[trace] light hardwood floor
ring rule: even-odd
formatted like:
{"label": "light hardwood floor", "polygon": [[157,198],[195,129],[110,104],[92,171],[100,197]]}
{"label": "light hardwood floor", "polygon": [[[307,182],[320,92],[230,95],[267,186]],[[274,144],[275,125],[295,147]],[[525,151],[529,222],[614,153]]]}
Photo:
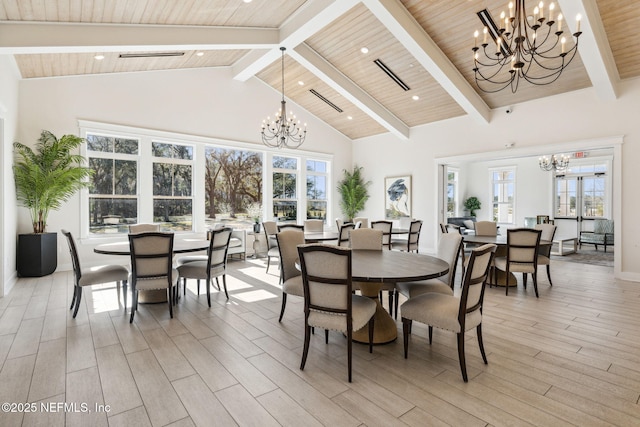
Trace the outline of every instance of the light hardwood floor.
{"label": "light hardwood floor", "polygon": [[[207,307],[205,295],[195,296],[195,280],[174,310],[175,318],[170,320],[167,305],[141,305],[131,326],[112,285],[86,291],[76,320],[71,317],[72,273],[63,271],[38,279],[20,279],[12,293],[0,301],[0,402],[35,403],[36,413],[0,413],[0,426],[35,425],[101,426],[278,425],[303,426],[449,425],[456,426],[547,425],[551,426],[640,425],[640,284],[613,280],[611,268],[554,261],[552,272],[555,285],[551,289],[541,269],[539,299],[535,298],[531,283],[525,292],[521,285],[506,298],[503,288],[487,288],[483,324],[484,339],[489,365],[482,364],[474,331],[467,335],[468,384],[460,376],[454,334],[434,329],[434,344],[428,346],[425,326],[414,323],[407,360],[403,359],[401,339],[389,345],[376,346],[370,355],[365,345],[354,344],[354,383],[347,383],[345,338],[334,332],[325,346],[323,332],[314,335],[305,371],[299,370],[303,336],[302,299],[290,296],[282,324],[277,321],[281,299],[276,266],[265,273],[265,259],[229,262],[228,286],[231,298],[228,302],[223,293],[213,292],[211,309]],[[43,412],[40,403],[49,404],[49,412]],[[109,405],[108,413],[95,405]],[[76,404],[65,409],[59,402]]]}

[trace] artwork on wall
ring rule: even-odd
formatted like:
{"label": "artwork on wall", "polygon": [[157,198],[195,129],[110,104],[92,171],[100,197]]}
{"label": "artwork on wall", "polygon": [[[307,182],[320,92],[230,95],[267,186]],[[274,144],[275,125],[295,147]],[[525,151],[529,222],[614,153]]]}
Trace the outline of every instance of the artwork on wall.
{"label": "artwork on wall", "polygon": [[388,177],[385,178],[385,219],[389,220],[405,218],[411,218],[411,175],[406,176]]}

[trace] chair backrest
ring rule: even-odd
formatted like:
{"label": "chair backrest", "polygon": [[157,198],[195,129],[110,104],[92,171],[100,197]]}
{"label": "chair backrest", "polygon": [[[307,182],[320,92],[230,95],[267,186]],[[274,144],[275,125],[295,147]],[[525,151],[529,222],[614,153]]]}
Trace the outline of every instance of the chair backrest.
{"label": "chair backrest", "polygon": [[173,251],[174,233],[150,232],[145,233],[128,234],[129,239],[131,259],[132,277],[134,282],[139,279],[162,279],[166,278],[166,287],[172,287],[172,273]]}
{"label": "chair backrest", "polygon": [[383,230],[383,247],[390,250],[391,248],[391,235],[393,224],[391,221],[376,221],[371,223],[371,229]]}
{"label": "chair backrest", "polygon": [[338,232],[339,231],[344,223],[343,219],[337,218],[335,220],[337,228]]}
{"label": "chair backrest", "polygon": [[338,242],[338,246],[342,246],[347,247],[349,246],[350,236],[351,231],[355,229],[355,224],[351,223],[347,223],[342,225],[339,230]]}
{"label": "chair backrest", "polygon": [[540,240],[551,241],[553,241],[557,227],[557,226],[552,224],[546,223],[542,224],[536,224],[533,229],[539,230],[541,231],[541,235]]}
{"label": "chair backrest", "polygon": [[475,234],[478,236],[497,236],[497,223],[492,221],[477,221],[475,224]]}
{"label": "chair backrest", "polygon": [[160,225],[158,224],[147,224],[144,223],[140,224],[135,224],[129,225],[129,233],[155,232],[159,232],[160,230]]}
{"label": "chair backrest", "polygon": [[344,319],[342,325],[337,328],[346,331],[351,329],[352,318],[351,314],[352,308],[352,258],[350,249],[330,245],[314,244],[298,246],[298,253],[302,272],[305,306],[305,317],[309,316],[310,311],[319,311],[328,312],[333,315],[340,316]]}
{"label": "chair backrest", "polygon": [[449,264],[449,272],[440,279],[444,281],[453,289],[457,265],[460,254],[462,250],[463,242],[462,234],[457,233],[445,233],[440,238],[438,243],[437,256]]}
{"label": "chair backrest", "polygon": [[358,229],[355,229],[350,232],[350,245],[352,249],[378,250],[382,250],[383,246],[383,234],[382,230],[376,230],[368,228],[362,228]]}
{"label": "chair backrest", "polygon": [[280,266],[282,274],[282,280],[285,281],[293,277],[300,275],[300,271],[296,268],[295,263],[298,257],[297,246],[305,243],[303,230],[289,229],[279,232],[276,237],[280,254]]}
{"label": "chair backrest", "polygon": [[221,266],[226,267],[228,250],[232,232],[232,228],[226,227],[222,228],[211,230],[210,243],[208,251],[208,269]]}
{"label": "chair backrest", "polygon": [[285,223],[277,226],[278,231],[281,231],[289,229],[293,229],[301,231],[305,231],[305,229],[304,225],[300,225],[292,223]]}
{"label": "chair backrest", "polygon": [[369,226],[369,222],[368,218],[364,217],[357,217],[352,219],[354,223],[360,222],[361,224],[360,228],[368,228]]}
{"label": "chair backrest", "polygon": [[594,220],[594,233],[603,234],[613,234],[614,232],[614,222],[613,220],[601,219],[596,219],[598,220]]}
{"label": "chair backrest", "polygon": [[71,233],[63,228],[61,232],[66,236],[68,243],[74,273],[76,281],[78,284],[82,275],[80,262],[77,251],[76,245]]}
{"label": "chair backrest", "polygon": [[447,225],[443,223],[440,223],[440,229],[443,234],[445,234],[449,232]]}
{"label": "chair backrest", "polygon": [[511,229],[507,230],[507,264],[517,264],[522,266],[529,265],[535,267],[537,264],[537,257],[538,255],[541,230],[525,228],[520,228],[516,229]]}
{"label": "chair backrest", "polygon": [[323,232],[324,230],[324,221],[322,220],[317,219],[314,219],[310,220],[305,220],[304,223],[304,231],[307,232]]}
{"label": "chair backrest", "polygon": [[[465,331],[465,325],[467,317],[472,315],[481,317],[485,285],[489,273],[489,269],[497,245],[487,244],[472,250],[467,266],[463,282],[458,315],[458,321],[461,327],[461,331]],[[473,322],[478,325],[481,322]]]}
{"label": "chair backrest", "polygon": [[420,220],[412,220],[409,229],[408,242],[408,246],[407,250],[409,251],[418,250],[419,246],[419,239],[423,222]]}
{"label": "chair backrest", "polygon": [[266,239],[267,240],[268,248],[272,248],[276,246],[277,242],[274,237],[278,233],[278,229],[275,221],[263,221],[262,224]]}

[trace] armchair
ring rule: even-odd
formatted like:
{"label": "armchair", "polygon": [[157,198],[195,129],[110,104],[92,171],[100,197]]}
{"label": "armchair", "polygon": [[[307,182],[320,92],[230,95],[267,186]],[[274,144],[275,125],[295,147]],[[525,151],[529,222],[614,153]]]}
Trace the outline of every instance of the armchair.
{"label": "armchair", "polygon": [[594,220],[594,231],[581,231],[579,238],[579,246],[581,247],[583,243],[590,244],[594,244],[596,250],[598,249],[598,245],[604,246],[604,252],[607,252],[607,246],[614,246],[614,224],[613,220],[599,219]]}

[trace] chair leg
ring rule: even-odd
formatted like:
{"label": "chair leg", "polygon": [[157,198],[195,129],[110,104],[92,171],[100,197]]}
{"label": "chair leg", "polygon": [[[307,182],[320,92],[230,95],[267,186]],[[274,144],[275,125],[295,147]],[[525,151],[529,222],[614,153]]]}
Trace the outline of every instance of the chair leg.
{"label": "chair leg", "polygon": [[208,306],[211,307],[210,290],[210,286],[211,278],[208,278],[206,281],[206,291]]}
{"label": "chair leg", "polygon": [[76,318],[77,313],[81,302],[82,292],[82,288],[83,287],[77,286],[77,291],[75,299],[75,306],[72,318]]}
{"label": "chair leg", "polygon": [[[223,285],[227,301],[229,299],[228,290],[227,292],[226,278],[226,274],[223,274],[222,278],[223,282]],[[216,279],[217,281],[217,278]]]}
{"label": "chair leg", "polygon": [[488,364],[483,344],[482,333],[481,325],[480,323],[477,327],[477,335],[479,346],[483,360],[485,364]]}
{"label": "chair leg", "polygon": [[537,278],[537,273],[534,271],[532,274],[533,281],[535,294],[537,299],[539,297],[538,293]]}
{"label": "chair leg", "polygon": [[412,321],[413,320],[409,319],[403,317],[402,319],[403,327],[403,332],[404,354],[405,360],[408,356],[408,345],[409,337]]}
{"label": "chair leg", "polygon": [[168,296],[169,302],[168,300],[170,314],[170,318],[173,318],[173,308],[175,287],[173,285],[172,287],[168,289]]}
{"label": "chair leg", "polygon": [[[393,316],[393,306],[394,294],[394,290],[389,290],[388,293],[389,312],[389,313],[392,318]],[[397,316],[396,317],[397,319]]]}
{"label": "chair leg", "polygon": [[460,366],[464,382],[468,382],[466,367],[465,355],[464,348],[464,333],[462,332],[457,334],[458,353]]}
{"label": "chair leg", "polygon": [[527,286],[528,275],[527,273],[523,273],[523,284],[525,290]]}
{"label": "chair leg", "polygon": [[394,304],[394,308],[395,318],[397,320],[398,313],[399,299],[399,291],[398,293],[396,289]]}
{"label": "chair leg", "polygon": [[348,353],[348,380],[351,384],[352,380],[352,328],[348,328],[347,333],[347,337],[348,343],[347,341]]}
{"label": "chair leg", "polygon": [[325,344],[328,344],[329,338],[329,330],[327,329],[325,329]]}
{"label": "chair leg", "polygon": [[[305,366],[308,353],[309,347],[311,328],[307,323],[305,326],[305,334],[303,351],[300,369],[303,370]],[[307,321],[307,319],[305,319],[305,324]]]}
{"label": "chair leg", "polygon": [[432,344],[433,326],[429,325],[428,328],[428,332],[429,344]]}
{"label": "chair leg", "polygon": [[[509,285],[510,272],[508,266],[508,264],[507,267],[505,274],[505,295],[507,295],[508,297]],[[496,269],[495,277],[496,281],[496,285],[497,283],[497,267]]]}
{"label": "chair leg", "polygon": [[270,258],[272,257],[268,256],[267,257],[267,262],[266,273],[268,273],[270,265]]}
{"label": "chair leg", "polygon": [[550,284],[550,286],[553,286],[550,274],[550,265],[548,264],[547,263],[546,268],[548,280]]}
{"label": "chair leg", "polygon": [[186,277],[184,278],[183,279],[183,295],[186,296],[187,279]]}
{"label": "chair leg", "polygon": [[132,323],[134,319],[135,312],[137,308],[138,295],[138,291],[133,287],[132,288],[132,303],[130,319],[130,323]]}
{"label": "chair leg", "polygon": [[217,276],[215,277],[217,278],[215,278],[217,290],[219,291],[221,290],[219,280]]}
{"label": "chair leg", "polygon": [[125,280],[123,282],[122,288],[123,286],[123,291],[124,309],[126,313],[127,303],[127,294],[128,282],[129,281]]}
{"label": "chair leg", "polygon": [[77,296],[77,292],[78,286],[77,287],[74,283],[74,292],[73,294],[71,303],[70,308],[69,310],[73,309],[73,308],[75,305],[75,301]]}
{"label": "chair leg", "polygon": [[278,321],[281,322],[285,309],[287,297],[287,294],[283,292],[282,295],[282,302],[280,315]]}
{"label": "chair leg", "polygon": [[375,316],[372,316],[369,322],[369,353],[372,353],[373,345],[374,332],[375,320]]}

